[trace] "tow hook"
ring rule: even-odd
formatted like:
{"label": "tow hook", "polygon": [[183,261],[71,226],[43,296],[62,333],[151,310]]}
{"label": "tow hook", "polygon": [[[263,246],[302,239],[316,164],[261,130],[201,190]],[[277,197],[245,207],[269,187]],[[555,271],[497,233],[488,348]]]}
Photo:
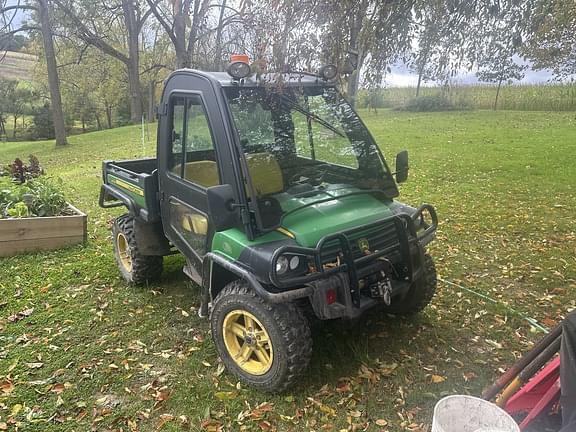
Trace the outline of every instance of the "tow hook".
{"label": "tow hook", "polygon": [[390,280],[384,271],[381,271],[382,278],[375,284],[371,286],[371,296],[374,298],[381,298],[387,307],[391,304],[391,300],[392,286]]}

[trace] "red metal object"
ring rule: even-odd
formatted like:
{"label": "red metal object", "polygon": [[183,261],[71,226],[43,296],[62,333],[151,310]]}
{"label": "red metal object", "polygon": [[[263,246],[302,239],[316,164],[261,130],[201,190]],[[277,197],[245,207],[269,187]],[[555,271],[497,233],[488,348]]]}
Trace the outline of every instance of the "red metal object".
{"label": "red metal object", "polygon": [[557,356],[547,365],[513,396],[509,399],[504,408],[510,414],[515,414],[527,412],[527,415],[519,426],[522,431],[539,415],[552,404],[558,401],[560,396],[560,357]]}

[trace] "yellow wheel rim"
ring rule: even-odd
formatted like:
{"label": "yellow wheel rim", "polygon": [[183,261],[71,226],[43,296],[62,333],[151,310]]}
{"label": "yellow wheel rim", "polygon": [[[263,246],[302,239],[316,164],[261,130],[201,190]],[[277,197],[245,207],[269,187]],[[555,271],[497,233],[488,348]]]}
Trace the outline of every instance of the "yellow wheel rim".
{"label": "yellow wheel rim", "polygon": [[132,272],[132,260],[130,252],[130,248],[128,243],[128,239],[126,237],[123,233],[118,233],[116,240],[117,248],[121,264],[127,272]]}
{"label": "yellow wheel rim", "polygon": [[223,322],[223,334],[225,345],[233,361],[244,371],[253,375],[264,375],[270,368],[273,361],[273,352],[272,343],[266,330],[260,321],[252,314],[243,310],[233,310],[226,315]]}

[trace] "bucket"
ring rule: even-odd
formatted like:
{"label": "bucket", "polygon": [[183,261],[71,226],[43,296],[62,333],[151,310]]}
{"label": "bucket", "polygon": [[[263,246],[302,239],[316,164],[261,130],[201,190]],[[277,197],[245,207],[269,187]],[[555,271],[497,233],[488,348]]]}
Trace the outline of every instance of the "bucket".
{"label": "bucket", "polygon": [[434,410],[432,426],[432,432],[520,432],[519,426],[506,412],[494,404],[479,398],[465,395],[453,395],[445,397],[437,402]]}

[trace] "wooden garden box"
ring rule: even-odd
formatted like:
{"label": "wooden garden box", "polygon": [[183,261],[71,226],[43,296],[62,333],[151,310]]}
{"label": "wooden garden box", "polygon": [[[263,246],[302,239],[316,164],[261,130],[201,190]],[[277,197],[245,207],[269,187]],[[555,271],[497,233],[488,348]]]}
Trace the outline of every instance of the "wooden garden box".
{"label": "wooden garden box", "polygon": [[50,217],[39,217],[4,219],[0,219],[0,257],[13,255],[28,252],[51,250],[86,242],[87,238],[87,215],[69,204],[70,215]]}

